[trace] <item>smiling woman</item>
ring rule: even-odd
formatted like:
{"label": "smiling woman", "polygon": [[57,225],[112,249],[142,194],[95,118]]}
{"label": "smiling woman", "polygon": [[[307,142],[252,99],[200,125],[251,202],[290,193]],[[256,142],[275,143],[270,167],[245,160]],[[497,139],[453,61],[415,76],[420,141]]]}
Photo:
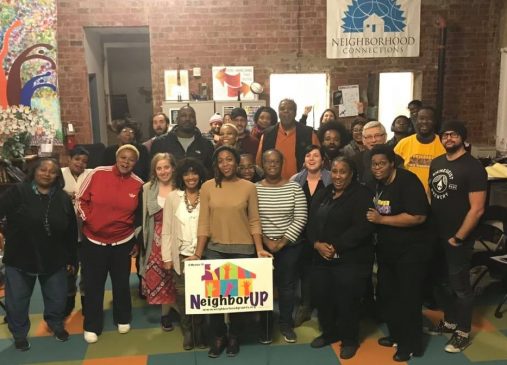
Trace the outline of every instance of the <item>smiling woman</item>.
{"label": "smiling woman", "polygon": [[117,149],[116,156],[116,164],[112,166],[105,166],[94,169],[83,183],[77,197],[78,205],[78,210],[83,221],[83,233],[84,237],[81,252],[84,285],[86,289],[86,303],[83,309],[84,319],[84,339],[89,343],[96,342],[103,329],[103,304],[104,288],[106,277],[110,274],[113,286],[113,319],[120,333],[127,333],[130,329],[131,313],[131,301],[129,283],[130,268],[131,262],[130,255],[137,255],[137,242],[134,236],[134,228],[140,224],[140,216],[138,208],[138,199],[143,181],[132,172],[139,157],[139,152],[135,146],[126,143]]}
{"label": "smiling woman", "polygon": [[8,327],[14,338],[16,350],[27,351],[30,347],[27,337],[30,327],[28,313],[30,301],[36,279],[39,279],[44,299],[44,318],[57,340],[66,342],[69,336],[64,327],[64,315],[67,293],[67,272],[73,273],[76,265],[77,228],[75,215],[71,200],[63,190],[63,181],[58,163],[54,159],[44,158],[37,161],[32,172],[28,176],[26,182],[15,185],[0,197],[0,218],[6,218],[8,223],[4,232],[6,240],[4,261],[6,269],[6,285],[5,292],[8,321]]}

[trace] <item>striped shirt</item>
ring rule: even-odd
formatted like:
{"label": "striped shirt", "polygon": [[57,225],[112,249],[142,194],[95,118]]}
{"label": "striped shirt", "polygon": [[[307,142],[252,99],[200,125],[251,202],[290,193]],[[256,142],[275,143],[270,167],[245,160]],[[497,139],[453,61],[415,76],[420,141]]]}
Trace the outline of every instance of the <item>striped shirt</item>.
{"label": "striped shirt", "polygon": [[300,186],[295,182],[289,182],[281,186],[274,187],[263,186],[260,182],[256,184],[259,207],[259,212],[263,234],[271,239],[278,239],[285,237],[291,242],[296,242],[304,228],[307,221],[307,206],[304,193]]}

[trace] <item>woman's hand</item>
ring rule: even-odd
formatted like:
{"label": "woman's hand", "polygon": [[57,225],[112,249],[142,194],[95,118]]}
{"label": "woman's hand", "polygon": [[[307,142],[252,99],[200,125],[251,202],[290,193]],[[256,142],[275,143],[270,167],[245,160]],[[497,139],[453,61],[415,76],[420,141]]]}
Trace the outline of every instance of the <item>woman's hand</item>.
{"label": "woman's hand", "polygon": [[66,269],[67,273],[72,275],[75,274],[76,270],[75,266],[73,265],[68,264],[66,267]]}
{"label": "woman's hand", "polygon": [[257,252],[258,259],[259,258],[269,258],[273,257],[273,255],[267,251],[265,250],[261,250]]}
{"label": "woman's hand", "polygon": [[139,248],[137,244],[134,244],[132,248],[129,254],[130,254],[130,256],[135,258],[136,257],[138,256],[139,252]]}
{"label": "woman's hand", "polygon": [[334,246],[328,243],[318,241],[314,243],[314,247],[323,258],[327,260],[330,260],[335,256],[336,252]]}
{"label": "woman's hand", "polygon": [[376,224],[381,224],[383,216],[375,209],[373,208],[369,208],[367,214],[366,212],[366,217],[369,222]]}
{"label": "woman's hand", "polygon": [[201,260],[201,257],[197,255],[194,254],[194,255],[188,257],[183,260],[183,261],[187,261],[188,259],[188,261]]}
{"label": "woman's hand", "polygon": [[172,270],[174,266],[172,261],[167,261],[163,263],[163,268],[168,271]]}

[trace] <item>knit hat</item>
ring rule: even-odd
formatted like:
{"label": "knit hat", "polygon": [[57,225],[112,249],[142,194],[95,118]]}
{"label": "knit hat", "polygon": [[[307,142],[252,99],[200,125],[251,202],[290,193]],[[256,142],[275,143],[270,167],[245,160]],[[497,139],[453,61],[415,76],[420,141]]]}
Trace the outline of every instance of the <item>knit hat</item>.
{"label": "knit hat", "polygon": [[467,138],[467,130],[464,123],[460,121],[449,121],[444,123],[440,131],[440,135],[441,135],[446,132],[453,131],[457,133],[461,136],[461,137],[464,142]]}
{"label": "knit hat", "polygon": [[134,151],[137,157],[138,160],[140,156],[139,150],[133,145],[131,144],[125,144],[121,146],[120,146],[116,152],[115,156],[117,157],[119,153],[123,150],[128,149]]}
{"label": "knit hat", "polygon": [[223,123],[223,119],[221,115],[219,113],[215,113],[209,120],[209,124],[216,123],[214,122]]}

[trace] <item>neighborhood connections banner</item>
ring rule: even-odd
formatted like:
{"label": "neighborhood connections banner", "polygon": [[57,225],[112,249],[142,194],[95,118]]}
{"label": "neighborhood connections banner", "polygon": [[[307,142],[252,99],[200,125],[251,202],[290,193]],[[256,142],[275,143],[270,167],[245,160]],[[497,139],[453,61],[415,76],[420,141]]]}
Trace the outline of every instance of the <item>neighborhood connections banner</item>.
{"label": "neighborhood connections banner", "polygon": [[186,314],[208,314],[241,312],[264,311],[273,310],[273,281],[272,277],[273,265],[272,258],[253,258],[247,259],[185,261],[185,292]]}
{"label": "neighborhood connections banner", "polygon": [[327,0],[327,58],[370,58],[393,57],[419,57],[420,39],[420,0]]}

